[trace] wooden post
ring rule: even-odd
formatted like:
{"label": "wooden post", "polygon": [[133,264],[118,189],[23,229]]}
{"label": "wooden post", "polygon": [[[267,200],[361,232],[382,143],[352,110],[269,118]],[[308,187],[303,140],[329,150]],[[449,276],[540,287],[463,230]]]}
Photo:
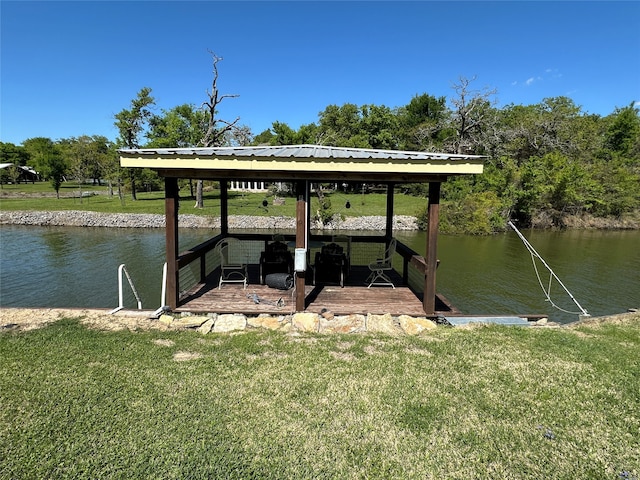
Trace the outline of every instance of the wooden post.
{"label": "wooden post", "polygon": [[169,308],[173,310],[177,308],[179,297],[179,273],[178,264],[179,244],[178,225],[179,193],[178,182],[177,178],[171,178],[167,177],[165,180],[165,214],[166,226],[165,235],[166,255],[167,269],[166,302]]}
{"label": "wooden post", "polygon": [[440,192],[441,182],[430,182],[429,187],[428,220],[426,250],[426,254],[425,258],[426,262],[425,280],[423,302],[423,309],[427,315],[435,315],[436,287],[437,249],[437,243],[439,219],[439,210]]}
{"label": "wooden post", "polygon": [[386,230],[387,246],[389,241],[393,236],[393,227],[394,205],[394,183],[389,183],[387,186],[387,191],[386,214]]}
{"label": "wooden post", "polygon": [[[307,220],[308,216],[307,200],[308,194],[308,182],[298,180],[296,188],[297,192],[296,215],[296,236],[295,249],[301,248],[306,250],[308,246],[307,240],[308,228]],[[301,312],[305,310],[305,282],[306,272],[296,272],[296,312]]]}
{"label": "wooden post", "polygon": [[220,187],[221,209],[220,215],[221,221],[221,234],[223,237],[228,235],[228,191],[227,180],[222,179],[219,181]]}

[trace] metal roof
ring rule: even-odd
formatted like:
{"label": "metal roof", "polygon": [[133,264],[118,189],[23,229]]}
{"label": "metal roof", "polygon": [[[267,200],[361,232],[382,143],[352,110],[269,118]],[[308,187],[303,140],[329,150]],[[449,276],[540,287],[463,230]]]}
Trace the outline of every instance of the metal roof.
{"label": "metal roof", "polygon": [[123,149],[118,151],[124,155],[157,156],[171,155],[190,156],[237,157],[282,158],[306,158],[361,159],[402,160],[466,160],[483,158],[482,156],[411,151],[386,150],[338,147],[315,145],[290,145],[286,146],[271,146],[191,148]]}

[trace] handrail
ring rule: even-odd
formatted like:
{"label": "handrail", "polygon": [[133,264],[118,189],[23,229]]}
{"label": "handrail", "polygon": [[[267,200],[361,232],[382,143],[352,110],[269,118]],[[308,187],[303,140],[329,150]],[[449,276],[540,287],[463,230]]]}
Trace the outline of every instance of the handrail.
{"label": "handrail", "polygon": [[108,313],[112,314],[118,312],[124,308],[124,301],[123,288],[122,273],[124,273],[127,278],[128,282],[137,301],[138,310],[142,310],[142,303],[140,298],[136,290],[132,280],[127,270],[126,269],[125,264],[121,264],[118,269],[118,288],[119,306]]}
{"label": "handrail", "polygon": [[170,309],[166,303],[166,291],[167,279],[168,265],[166,261],[163,266],[163,272],[162,279],[161,292],[160,307],[152,314],[157,317]]}
{"label": "handrail", "polygon": [[[215,248],[215,245],[225,236],[220,234],[186,251],[180,253],[178,257],[178,269],[183,268],[195,261],[200,261],[201,265],[201,281],[204,281],[207,274],[204,267],[204,258],[207,253]],[[409,264],[417,269],[423,276],[426,272],[426,262],[423,256],[419,255],[409,247],[401,242],[398,243],[396,252],[404,259],[404,277],[406,277],[406,269]],[[374,235],[352,236],[352,241],[356,243],[377,243],[386,241],[386,238]],[[242,240],[263,240],[269,237],[264,234],[250,234],[240,233],[233,236]],[[328,235],[312,235],[312,240],[327,241],[331,241],[335,233]],[[285,235],[285,239],[295,239],[295,235]]]}

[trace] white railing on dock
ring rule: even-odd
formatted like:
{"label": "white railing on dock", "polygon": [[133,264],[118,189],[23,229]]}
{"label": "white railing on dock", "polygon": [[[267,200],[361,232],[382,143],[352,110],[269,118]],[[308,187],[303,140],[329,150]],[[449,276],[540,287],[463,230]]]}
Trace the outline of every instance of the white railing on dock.
{"label": "white railing on dock", "polygon": [[166,294],[167,272],[167,263],[165,262],[163,266],[162,284],[161,288],[161,292],[160,307],[155,311],[153,315],[157,317],[158,316],[169,309],[166,303]]}
{"label": "white railing on dock", "polygon": [[108,313],[112,314],[118,312],[124,308],[123,281],[123,272],[125,276],[137,301],[138,310],[142,310],[142,303],[139,295],[127,270],[126,269],[125,264],[121,264],[118,269],[118,290],[119,306]]}

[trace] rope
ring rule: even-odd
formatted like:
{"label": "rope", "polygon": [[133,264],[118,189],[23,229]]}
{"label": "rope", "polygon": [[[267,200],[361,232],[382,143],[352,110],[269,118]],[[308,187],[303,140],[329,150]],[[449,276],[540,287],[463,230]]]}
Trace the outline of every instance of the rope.
{"label": "rope", "polygon": [[536,276],[541,287],[545,295],[546,299],[545,301],[549,302],[552,306],[561,311],[568,314],[581,315],[584,313],[582,312],[575,312],[564,309],[553,302],[550,295],[552,283],[553,276],[550,272],[549,279],[549,285],[547,291],[542,283],[535,259],[537,257],[530,251],[531,256],[534,269]]}
{"label": "rope", "polygon": [[[518,230],[510,220],[508,223],[517,234],[529,252],[531,256],[534,269],[539,284],[545,295],[547,301],[555,308],[565,313],[583,316],[590,316],[588,312],[584,309],[581,306],[569,291],[555,274],[552,269],[548,266],[544,260]],[[551,298],[551,288],[553,279],[554,277],[581,311],[579,312],[568,311],[555,304]],[[549,284],[546,290],[537,267],[536,259],[537,257],[550,272],[549,280]]]}

